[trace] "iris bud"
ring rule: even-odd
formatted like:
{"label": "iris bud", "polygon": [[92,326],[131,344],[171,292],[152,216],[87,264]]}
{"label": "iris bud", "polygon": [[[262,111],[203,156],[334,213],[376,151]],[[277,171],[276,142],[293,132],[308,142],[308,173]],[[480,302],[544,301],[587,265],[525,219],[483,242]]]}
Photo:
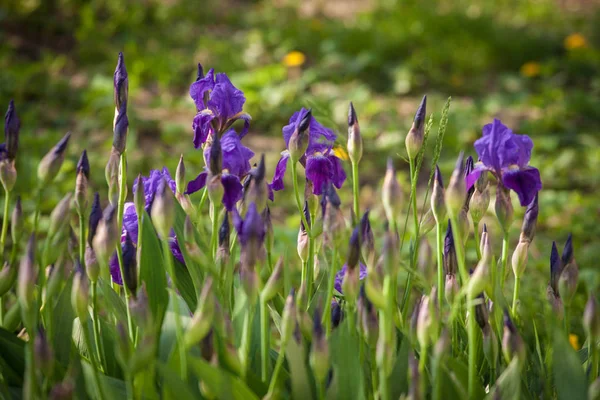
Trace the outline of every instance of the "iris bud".
{"label": "iris bud", "polygon": [[98,224],[97,231],[93,238],[93,248],[96,255],[101,261],[103,265],[108,263],[109,258],[112,254],[117,243],[120,237],[120,230],[117,224],[117,212],[116,205],[109,204],[103,212],[102,218]]}
{"label": "iris bud", "polygon": [[72,307],[82,323],[87,320],[88,316],[89,294],[89,287],[88,280],[84,272],[79,265],[74,274],[72,286],[71,299]]}
{"label": "iris bud", "polygon": [[600,316],[598,308],[598,303],[595,296],[591,293],[586,304],[583,317],[583,325],[589,337],[594,338],[589,340],[596,340],[600,335]]}
{"label": "iris bud", "polygon": [[7,157],[11,161],[15,159],[19,145],[19,134],[21,122],[16,112],[13,100],[10,100],[7,111],[5,115],[5,124],[4,128],[5,136],[5,142]]}
{"label": "iris bud", "polygon": [[165,240],[169,237],[170,231],[173,225],[175,216],[174,201],[173,196],[164,179],[161,179],[158,185],[151,211],[152,217],[152,221],[157,231],[163,240]]}
{"label": "iris bud", "polygon": [[120,158],[120,154],[113,149],[112,148],[105,170],[105,176],[109,190],[109,200],[112,202],[117,196],[119,189],[119,178]]}
{"label": "iris bud", "polygon": [[520,278],[525,270],[527,263],[529,242],[519,242],[512,256],[512,266],[515,277]]}
{"label": "iris bud", "polygon": [[464,154],[461,152],[457,160],[455,167],[451,176],[450,181],[445,193],[445,202],[448,214],[457,218],[463,207],[466,196],[466,188],[463,173],[463,164]]}
{"label": "iris bud", "polygon": [[65,157],[65,153],[70,139],[71,133],[69,132],[43,157],[38,166],[38,179],[41,187],[45,186],[49,183],[54,180],[62,165]]}
{"label": "iris bud", "polygon": [[7,293],[12,287],[17,277],[18,268],[16,266],[9,263],[5,262],[3,267],[0,271],[0,297]]}
{"label": "iris bud", "polygon": [[523,242],[531,242],[535,235],[538,215],[539,211],[538,202],[538,194],[537,192],[532,202],[528,206],[524,216],[523,223],[521,230],[520,241]]}
{"label": "iris bud", "polygon": [[35,253],[36,240],[34,234],[32,234],[29,239],[25,254],[21,259],[18,278],[17,294],[22,310],[28,311],[33,304],[35,291],[35,286],[37,279]]}
{"label": "iris bud", "polygon": [[121,244],[122,249],[122,253],[124,274],[123,280],[126,286],[129,291],[134,297],[136,296],[138,281],[138,276],[136,254],[136,249],[129,234],[130,233],[126,233],[125,242]]}
{"label": "iris bud", "polygon": [[426,110],[427,95],[423,97],[415,115],[413,123],[405,139],[405,144],[409,159],[411,160],[415,160],[422,147],[424,139],[424,134]]}
{"label": "iris bud", "polygon": [[282,315],[281,326],[281,340],[282,346],[287,344],[293,333],[296,325],[296,305],[295,292],[293,288],[288,296],[287,296],[285,304]]}
{"label": "iris bud", "polygon": [[16,182],[17,177],[17,173],[14,160],[7,159],[0,162],[0,180],[6,192],[12,191]]}
{"label": "iris bud", "polygon": [[77,172],[75,190],[75,204],[79,213],[83,214],[83,213],[87,206],[87,195],[90,170],[89,160],[88,159],[86,150],[84,150],[79,160],[76,168]]}
{"label": "iris bud", "polygon": [[432,282],[434,278],[434,270],[432,262],[433,254],[432,249],[426,237],[422,236],[418,249],[418,253],[417,264],[419,270],[424,277],[427,282]]}
{"label": "iris bud", "polygon": [[496,192],[495,209],[496,215],[499,222],[503,230],[504,234],[508,234],[511,225],[514,217],[514,212],[511,200],[509,191],[501,185],[499,185]]}
{"label": "iris bud", "polygon": [[476,227],[483,217],[487,211],[489,207],[490,200],[490,196],[489,189],[485,188],[483,193],[476,189],[470,201],[469,210],[473,220]]}
{"label": "iris bud", "polygon": [[458,267],[457,258],[455,247],[454,238],[452,230],[452,225],[449,220],[444,241],[443,258],[444,271],[448,275],[455,275],[457,271]]}
{"label": "iris bud", "polygon": [[133,197],[134,197],[134,203],[136,211],[138,218],[145,214],[145,204],[146,203],[145,196],[145,188],[141,173],[140,175],[139,173],[135,181]]}
{"label": "iris bud", "polygon": [[213,280],[209,276],[206,280],[199,298],[198,301],[198,305],[193,317],[186,331],[184,340],[187,348],[189,348],[202,340],[209,332],[213,323],[213,319],[215,310],[215,304],[213,292],[212,293]]}
{"label": "iris bud", "polygon": [[391,223],[396,221],[401,211],[402,191],[397,181],[392,159],[390,157],[388,160],[386,172],[382,188],[382,200],[387,220]]}
{"label": "iris bud", "polygon": [[118,111],[115,115],[114,123],[113,142],[112,147],[118,154],[122,154],[126,148],[127,137],[129,125],[129,122],[127,114],[127,102],[122,102]]}
{"label": "iris bud", "polygon": [[445,297],[448,303],[449,304],[453,304],[455,298],[459,291],[459,286],[455,275],[446,275],[445,284]]}
{"label": "iris bud", "polygon": [[437,223],[442,223],[446,216],[445,197],[445,192],[442,179],[442,176],[438,165],[436,165],[435,170],[433,186],[431,197],[431,210],[435,219]]}
{"label": "iris bud", "polygon": [[35,335],[34,344],[34,355],[36,363],[36,368],[39,368],[45,377],[51,377],[53,368],[54,357],[52,349],[49,344],[46,337],[45,332],[41,326],[38,329],[37,335]]}
{"label": "iris bud", "polygon": [[300,122],[297,129],[295,130],[290,138],[288,145],[288,149],[290,154],[290,158],[292,163],[297,163],[300,159],[305,153],[308,147],[310,138],[309,137],[309,131],[310,125],[312,118],[312,111],[310,108],[307,113],[304,117]]}
{"label": "iris bud", "polygon": [[183,194],[186,190],[186,183],[185,176],[186,172],[183,155],[181,155],[179,161],[176,171],[176,193],[179,194]]}
{"label": "iris bud", "polygon": [[68,223],[70,219],[71,204],[72,194],[70,193],[63,197],[53,210],[50,215],[50,223],[48,231],[48,237],[52,238],[64,228]]}
{"label": "iris bud", "polygon": [[314,314],[313,321],[312,342],[312,346],[309,359],[310,364],[317,382],[324,382],[329,371],[330,362],[329,355],[329,346],[324,334],[324,330],[321,321],[321,315],[318,309],[316,309]]}
{"label": "iris bud", "polygon": [[23,230],[24,222],[22,206],[21,201],[21,197],[17,195],[17,199],[13,211],[11,218],[11,232],[12,240],[14,244],[19,244],[20,240]]}
{"label": "iris bud", "polygon": [[348,116],[348,137],[347,146],[348,154],[350,159],[353,164],[358,164],[362,158],[363,150],[363,141],[361,136],[360,129],[358,121],[356,112],[351,101],[349,105]]}
{"label": "iris bud", "polygon": [[261,293],[261,297],[263,301],[269,301],[273,299],[280,290],[283,285],[283,259],[284,258],[280,257],[275,266],[272,273],[264,287]]}
{"label": "iris bud", "polygon": [[504,310],[504,330],[502,342],[502,347],[504,356],[507,363],[510,363],[513,357],[517,357],[520,361],[524,360],[526,353],[526,349],[523,341],[509,315],[508,310]]}

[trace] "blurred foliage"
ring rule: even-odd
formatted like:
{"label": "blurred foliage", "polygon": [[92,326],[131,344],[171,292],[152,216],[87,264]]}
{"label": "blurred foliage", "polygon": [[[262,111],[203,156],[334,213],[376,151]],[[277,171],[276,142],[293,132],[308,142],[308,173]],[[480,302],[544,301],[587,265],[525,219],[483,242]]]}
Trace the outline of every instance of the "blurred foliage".
{"label": "blurred foliage", "polygon": [[[196,63],[227,73],[247,97],[246,110],[254,117],[247,141],[257,153],[266,152],[272,170],[283,145],[279,135],[289,116],[302,105],[311,105],[320,121],[337,130],[343,143],[347,105],[352,99],[358,111],[366,147],[361,170],[364,204],[376,206],[377,188],[387,155],[404,155],[404,137],[421,94],[429,94],[429,110],[438,117],[446,97],[454,97],[441,165],[447,176],[459,149],[471,149],[484,124],[497,116],[517,132],[530,135],[536,145],[531,163],[541,169],[544,184],[539,226],[543,239],[536,242],[537,259],[546,260],[552,238],[564,243],[568,231],[574,232],[576,252],[584,269],[600,256],[596,243],[600,238],[598,195],[600,181],[600,10],[590,2],[543,0],[529,1],[405,0],[306,2],[266,0],[259,1],[107,0],[4,0],[0,8],[0,101],[5,104],[13,97],[23,121],[18,190],[27,199],[32,197],[38,159],[69,129],[74,133],[69,160],[60,179],[62,192],[73,185],[73,169],[79,151],[88,147],[92,164],[92,179],[97,190],[105,191],[104,170],[112,136],[112,75],[119,50],[125,53],[130,83],[129,176],[165,165],[174,171],[180,152],[185,153],[190,178],[202,168],[202,153],[190,151],[194,107],[186,92],[195,75]],[[48,211],[57,200],[59,189],[48,193],[45,206]],[[547,275],[545,260],[538,273]],[[408,180],[405,164],[401,179]]]}

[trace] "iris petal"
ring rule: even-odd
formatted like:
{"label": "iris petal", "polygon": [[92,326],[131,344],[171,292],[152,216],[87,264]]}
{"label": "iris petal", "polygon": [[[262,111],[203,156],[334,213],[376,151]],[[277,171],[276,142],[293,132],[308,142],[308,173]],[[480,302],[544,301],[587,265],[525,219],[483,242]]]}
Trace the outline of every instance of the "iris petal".
{"label": "iris petal", "polygon": [[284,185],[283,180],[287,168],[287,164],[289,157],[289,153],[285,150],[281,155],[281,157],[277,164],[274,175],[271,185],[272,190],[277,191],[284,189]]}
{"label": "iris petal", "polygon": [[542,184],[539,169],[532,167],[526,167],[522,169],[505,169],[502,173],[502,179],[504,186],[515,191],[518,195],[521,206],[528,206],[536,195],[538,191],[542,189]]}
{"label": "iris petal", "polygon": [[224,188],[223,203],[228,211],[231,211],[235,206],[235,205],[242,197],[243,186],[237,176],[230,174],[223,174],[221,178],[221,182]]}

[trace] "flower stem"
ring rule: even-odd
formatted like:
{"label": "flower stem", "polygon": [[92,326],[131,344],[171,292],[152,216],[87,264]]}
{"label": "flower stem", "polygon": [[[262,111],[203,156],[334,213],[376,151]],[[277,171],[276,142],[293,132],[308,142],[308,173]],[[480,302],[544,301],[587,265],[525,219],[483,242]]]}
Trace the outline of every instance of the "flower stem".
{"label": "flower stem", "polygon": [[325,325],[326,331],[326,338],[328,339],[331,333],[331,310],[333,293],[335,280],[335,276],[337,271],[336,267],[337,261],[337,246],[334,244],[332,252],[332,258],[329,270],[329,273],[327,289],[327,294],[325,300],[325,307],[323,315],[323,320]]}
{"label": "flower stem", "polygon": [[475,307],[473,299],[468,299],[469,307],[468,334],[468,354],[469,352],[468,361],[468,399],[475,399],[475,390],[477,377],[476,362],[477,356],[476,339],[477,329],[475,317]]}
{"label": "flower stem", "polygon": [[482,256],[480,246],[479,221],[473,221],[474,227],[474,235],[475,247],[478,261],[479,260],[481,260]]}
{"label": "flower stem", "polygon": [[37,231],[41,209],[41,205],[43,194],[43,188],[39,187],[37,191],[38,195],[36,201],[33,228],[32,233],[34,236],[37,232]]}
{"label": "flower stem", "polygon": [[2,228],[0,239],[0,256],[4,255],[4,250],[6,238],[8,227],[9,214],[10,196],[11,192],[5,189],[5,195],[4,210]]}
{"label": "flower stem", "polygon": [[81,323],[83,323],[84,332],[83,337],[84,335],[85,344],[88,350],[90,356],[90,360],[92,364],[93,374],[93,378],[94,382],[97,387],[100,400],[102,400],[105,398],[103,386],[100,381],[99,376],[99,367],[93,351],[91,349],[91,342],[89,338],[88,329],[87,325],[88,323],[87,319]]}
{"label": "flower stem", "polygon": [[92,316],[92,324],[95,344],[97,351],[98,359],[104,371],[107,367],[103,364],[106,362],[105,357],[103,342],[100,338],[100,323],[98,315],[97,287],[97,282],[92,282],[91,285]]}
{"label": "flower stem", "polygon": [[[413,214],[414,232],[414,239],[413,252],[410,259],[410,265],[412,270],[416,270],[416,264],[419,242],[419,224],[417,204],[416,193],[416,186],[417,174],[415,162],[417,160],[409,159],[411,183],[411,201]],[[407,277],[402,305],[402,314],[407,315],[411,290],[412,290],[412,274],[409,270]]]}
{"label": "flower stem", "polygon": [[240,347],[240,357],[242,365],[242,377],[245,381],[248,375],[250,351],[250,346],[252,330],[251,328],[253,317],[253,313],[254,305],[252,301],[248,299],[247,309],[244,318],[243,324],[242,341]]}
{"label": "flower stem", "polygon": [[266,394],[265,398],[273,398],[276,383],[285,358],[285,350],[287,343],[283,340],[280,346],[280,350],[276,362],[273,374],[272,374],[267,395]]}
{"label": "flower stem", "polygon": [[503,237],[502,248],[501,264],[500,275],[500,289],[503,290],[504,288],[505,279],[507,263],[508,254],[509,238],[508,232],[505,232]]}
{"label": "flower stem", "polygon": [[513,296],[512,309],[512,313],[516,318],[516,311],[519,294],[520,284],[520,277],[516,276],[515,275],[514,291]]}
{"label": "flower stem", "polygon": [[358,167],[358,163],[351,162],[352,166],[353,192],[353,204],[355,220],[353,222],[354,225],[358,224],[360,218],[359,197],[359,180]]}
{"label": "flower stem", "polygon": [[597,341],[595,335],[590,335],[588,339],[590,345],[591,359],[591,363],[590,382],[594,382],[598,375],[598,360],[599,354],[598,350]]}
{"label": "flower stem", "polygon": [[300,196],[296,170],[297,168],[296,163],[291,162],[291,171],[292,175],[293,187],[294,192],[298,210],[300,211],[301,219],[309,235],[309,241],[311,238],[310,225],[307,220],[304,214],[304,206],[301,201]]}
{"label": "flower stem", "polygon": [[427,381],[426,377],[427,357],[427,348],[422,348],[420,353],[419,366],[420,379],[419,381],[421,386],[420,389],[421,395],[423,398],[427,398],[426,393],[427,395]]}
{"label": "flower stem", "polygon": [[441,221],[439,222],[436,221],[436,243],[437,265],[438,265],[437,272],[437,281],[438,289],[437,287],[438,301],[438,309],[442,310],[443,305],[444,293],[444,279],[443,256],[443,247],[442,226]]}
{"label": "flower stem", "polygon": [[218,243],[218,232],[219,228],[218,225],[218,221],[219,207],[211,202],[210,206],[210,210],[212,225],[211,242],[211,253],[214,261],[216,259]]}
{"label": "flower stem", "polygon": [[268,362],[269,338],[270,331],[269,328],[269,323],[270,321],[268,316],[267,303],[261,296],[260,303],[261,334],[261,380],[266,383],[267,381],[267,376],[269,367]]}
{"label": "flower stem", "polygon": [[177,288],[175,269],[171,252],[167,237],[162,240],[163,248],[163,253],[168,274],[170,275],[172,284],[173,294],[173,310],[175,314],[175,321],[176,337],[178,345],[180,361],[180,369],[181,377],[184,382],[187,382],[187,371],[186,350],[183,338],[183,329],[181,315],[179,306],[180,306],[176,293],[176,286]]}

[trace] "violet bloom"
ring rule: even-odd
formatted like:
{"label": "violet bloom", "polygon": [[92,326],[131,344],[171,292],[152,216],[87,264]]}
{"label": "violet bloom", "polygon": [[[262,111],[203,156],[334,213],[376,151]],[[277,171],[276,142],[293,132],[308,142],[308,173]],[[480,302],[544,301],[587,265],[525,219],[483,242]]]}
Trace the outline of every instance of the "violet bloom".
{"label": "violet bloom", "polygon": [[238,234],[241,247],[241,260],[244,265],[252,267],[256,264],[257,260],[262,257],[262,253],[266,232],[265,223],[254,202],[251,202],[249,206],[244,219],[235,208],[233,212],[233,224]]}
{"label": "violet bloom", "polygon": [[[224,134],[220,139],[220,143],[222,151],[222,164],[223,170],[221,176],[221,180],[224,190],[223,203],[228,211],[232,210],[237,202],[242,198],[243,185],[241,183],[242,178],[248,174],[251,169],[250,160],[255,154],[241,143],[240,138],[232,128]],[[208,170],[205,166],[205,170],[199,174],[196,178],[188,183],[186,194],[191,194],[205,187],[208,174]],[[210,165],[210,153],[211,147],[207,146],[204,150],[204,156],[206,165]]]}
{"label": "violet bloom", "polygon": [[473,144],[479,156],[480,161],[476,165],[474,169],[466,178],[467,189],[473,185],[482,172],[486,170],[492,172],[505,187],[511,189],[517,193],[521,206],[528,206],[542,186],[539,170],[528,165],[533,147],[533,141],[526,135],[516,135],[498,119],[494,119],[494,122],[483,127],[483,136]]}
{"label": "violet bloom", "polygon": [[225,73],[218,73],[215,77],[214,69],[210,69],[206,75],[203,74],[202,66],[198,64],[198,78],[190,87],[190,95],[194,101],[197,109],[197,114],[194,119],[192,127],[194,131],[194,137],[193,142],[196,149],[206,142],[208,135],[216,133],[220,135],[228,129],[236,120],[244,120],[244,126],[239,135],[240,139],[247,133],[251,119],[250,115],[242,112],[243,106],[246,100],[243,92],[235,87]]}
{"label": "violet bloom", "polygon": [[[338,271],[335,277],[335,281],[334,286],[337,291],[343,294],[342,289],[342,284],[345,273],[347,269],[347,264],[344,264],[342,268]],[[367,268],[361,261],[359,264],[359,280],[363,280],[367,275]]]}
{"label": "violet bloom", "polygon": [[[149,215],[157,189],[162,179],[164,179],[173,193],[175,193],[176,184],[170,175],[168,170],[165,166],[162,171],[156,170],[151,170],[148,177],[142,177],[142,181],[144,185],[145,209]],[[127,202],[124,206],[123,222],[121,238],[122,247],[126,242],[128,234],[131,240],[137,247],[138,239],[138,220],[134,202]],[[120,285],[122,284],[122,278],[120,273],[119,264],[116,251],[109,261],[110,270],[113,281]],[[184,263],[184,260],[177,239],[173,230],[172,230],[169,238],[169,242],[172,254],[179,262]],[[135,192],[137,187],[137,178],[133,186],[133,192]]]}
{"label": "violet bloom", "polygon": [[[311,116],[309,128],[309,142],[308,147],[305,153],[300,159],[300,163],[305,167],[307,179],[313,183],[313,193],[320,196],[329,183],[332,183],[338,190],[346,179],[346,175],[341,163],[340,159],[336,157],[332,149],[336,136],[333,131],[322,126],[315,118]],[[271,184],[271,188],[276,191],[284,189],[283,179],[287,168],[287,164],[290,157],[289,151],[286,150],[281,153],[281,157],[277,164],[274,176]],[[282,130],[284,140],[288,149],[290,139],[304,117],[308,114],[309,110],[302,108],[299,112],[295,112],[291,117],[288,125],[284,126]]]}

